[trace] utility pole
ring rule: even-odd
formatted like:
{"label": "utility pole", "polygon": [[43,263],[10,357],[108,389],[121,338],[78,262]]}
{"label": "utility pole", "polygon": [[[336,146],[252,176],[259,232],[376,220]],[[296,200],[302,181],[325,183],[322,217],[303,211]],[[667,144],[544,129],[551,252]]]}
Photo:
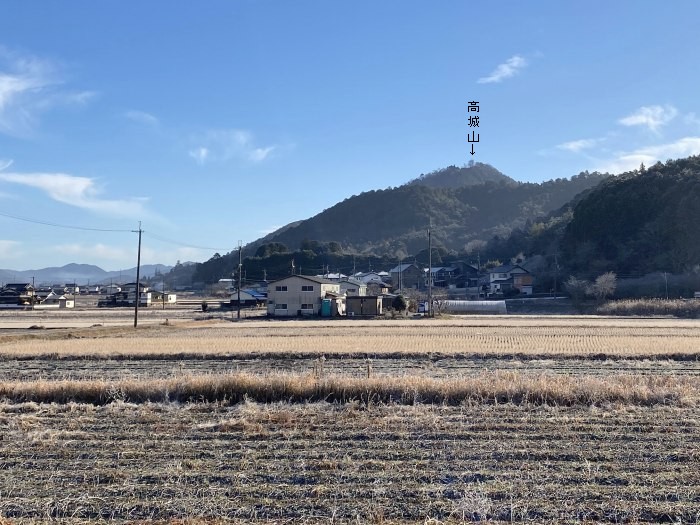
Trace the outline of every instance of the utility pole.
{"label": "utility pole", "polygon": [[555,268],[554,266],[555,271],[554,286],[553,288],[554,292],[554,297],[556,300],[557,294],[557,290],[558,272],[559,268],[558,261],[558,255],[555,251]]}
{"label": "utility pole", "polygon": [[241,294],[242,272],[242,242],[240,239],[238,242],[239,259],[238,268],[238,291],[237,289],[238,299],[237,317],[240,321],[241,315],[241,299],[240,292]]}
{"label": "utility pole", "polygon": [[137,264],[135,301],[134,320],[134,328],[136,328],[138,323],[138,309],[140,301],[140,267],[141,245],[142,230],[141,227],[141,221],[139,221],[139,229],[131,232],[138,232],[138,241]]}
{"label": "utility pole", "polygon": [[234,313],[233,300],[235,289],[234,287],[236,282],[236,272],[234,271],[231,275],[231,283],[229,289],[230,293],[231,293],[230,297],[231,317],[232,322],[234,319]]}
{"label": "utility pole", "polygon": [[431,230],[431,220],[428,231],[429,253],[428,283],[428,287],[429,317],[433,317],[432,291],[432,253]]}

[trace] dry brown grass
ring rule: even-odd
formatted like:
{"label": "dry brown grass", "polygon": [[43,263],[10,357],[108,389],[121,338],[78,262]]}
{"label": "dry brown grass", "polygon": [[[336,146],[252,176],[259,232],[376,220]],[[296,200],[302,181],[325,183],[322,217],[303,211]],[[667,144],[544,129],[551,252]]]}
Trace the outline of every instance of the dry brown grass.
{"label": "dry brown grass", "polygon": [[700,300],[691,300],[677,299],[673,300],[655,299],[630,299],[628,300],[610,301],[597,308],[597,312],[601,315],[614,316],[670,316],[680,318],[696,319],[700,317]]}
{"label": "dry brown grass", "polygon": [[467,377],[439,379],[413,376],[360,378],[333,376],[319,379],[310,375],[277,374],[261,375],[243,373],[216,375],[190,375],[161,379],[131,379],[111,382],[107,381],[42,380],[0,382],[0,398],[12,402],[66,403],[70,402],[104,404],[117,400],[131,402],[213,402],[236,403],[246,400],[268,403],[281,401],[302,403],[320,401],[347,403],[357,401],[367,404],[383,403],[414,404],[424,403],[449,405],[506,403],[532,405],[590,406],[617,403],[646,406],[659,405],[696,406],[700,397],[700,386],[696,378],[673,376],[608,375],[604,377],[534,374],[497,371]]}
{"label": "dry brown grass", "polygon": [[298,322],[220,323],[199,328],[190,326],[156,327],[138,331],[111,328],[77,331],[32,334],[31,338],[0,341],[0,359],[56,358],[107,359],[218,358],[225,356],[241,358],[312,357],[322,354],[340,356],[400,357],[414,355],[449,356],[518,356],[534,358],[577,357],[609,357],[632,358],[667,357],[688,360],[700,360],[700,321],[575,318],[480,318],[467,321],[416,321],[359,323],[346,321],[332,322]]}

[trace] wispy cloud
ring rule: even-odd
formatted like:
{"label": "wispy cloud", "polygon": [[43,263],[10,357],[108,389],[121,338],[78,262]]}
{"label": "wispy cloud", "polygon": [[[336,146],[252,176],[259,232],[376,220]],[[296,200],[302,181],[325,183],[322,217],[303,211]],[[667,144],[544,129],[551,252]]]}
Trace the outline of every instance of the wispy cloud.
{"label": "wispy cloud", "polygon": [[527,59],[519,55],[514,55],[503,63],[498,65],[489,76],[479,78],[476,83],[499,83],[508,78],[515,76],[520,71],[528,65]]}
{"label": "wispy cloud", "polygon": [[274,145],[262,148],[256,148],[252,150],[248,153],[248,159],[254,162],[259,162],[264,160],[276,149]]}
{"label": "wispy cloud", "polygon": [[198,147],[188,152],[189,156],[195,160],[198,164],[204,164],[207,160],[209,156],[209,150],[204,147]]}
{"label": "wispy cloud", "polygon": [[226,161],[233,159],[241,159],[256,163],[264,161],[275,151],[277,145],[261,146],[256,145],[252,132],[245,130],[234,129],[230,130],[211,130],[193,140],[196,146],[188,151],[188,155],[200,164]]}
{"label": "wispy cloud", "polygon": [[155,116],[147,112],[136,110],[130,110],[124,113],[124,117],[137,123],[142,124],[149,126],[159,126],[159,119]]}
{"label": "wispy cloud", "polygon": [[686,114],[683,119],[685,123],[691,126],[698,127],[700,127],[700,118],[693,112]]}
{"label": "wispy cloud", "polygon": [[88,91],[72,92],[62,87],[63,82],[57,64],[32,56],[15,53],[0,46],[0,133],[22,137],[31,134],[37,123],[39,114],[53,107],[67,105],[84,105],[95,96],[96,92]]}
{"label": "wispy cloud", "polygon": [[658,161],[664,161],[670,158],[680,158],[700,154],[700,137],[685,137],[674,142],[641,148],[628,152],[621,152],[614,158],[601,163],[595,170],[602,172],[620,173],[636,169],[643,163],[647,166],[653,165]]}
{"label": "wispy cloud", "polygon": [[0,240],[0,259],[13,258],[17,256],[17,250],[21,243],[19,241],[9,240]]}
{"label": "wispy cloud", "polygon": [[644,126],[656,133],[661,128],[673,120],[677,116],[678,111],[674,106],[670,105],[661,106],[657,105],[645,106],[641,107],[634,112],[618,121],[621,124],[627,126]]}
{"label": "wispy cloud", "polygon": [[13,164],[13,160],[9,159],[0,159],[0,171],[2,171],[7,168],[11,166]]}
{"label": "wispy cloud", "polygon": [[89,245],[78,243],[69,243],[52,246],[52,250],[62,254],[73,256],[80,260],[88,260],[101,259],[109,261],[113,263],[121,261],[128,262],[133,259],[133,247],[129,250],[113,245],[107,245],[102,243],[98,243]]}
{"label": "wispy cloud", "polygon": [[555,147],[558,149],[568,151],[575,153],[577,153],[587,149],[589,149],[597,145],[605,139],[599,138],[594,138],[592,139],[581,139],[567,142],[560,144]]}
{"label": "wispy cloud", "polygon": [[53,200],[69,205],[88,210],[94,213],[116,217],[127,217],[132,219],[137,217],[154,216],[146,210],[145,205],[148,199],[142,198],[116,199],[105,199],[100,197],[101,191],[97,186],[93,178],[75,176],[59,173],[9,173],[1,172],[0,181],[21,185],[38,189],[44,192]]}
{"label": "wispy cloud", "polygon": [[57,92],[47,93],[40,97],[35,97],[32,102],[34,112],[46,111],[57,107],[80,106],[84,106],[88,104],[98,96],[98,93],[94,91],[68,92]]}

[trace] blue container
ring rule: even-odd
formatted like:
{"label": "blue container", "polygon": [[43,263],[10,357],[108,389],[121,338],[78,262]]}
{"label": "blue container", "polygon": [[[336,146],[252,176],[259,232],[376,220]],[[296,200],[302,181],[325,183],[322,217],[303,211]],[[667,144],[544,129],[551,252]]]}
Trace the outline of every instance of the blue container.
{"label": "blue container", "polygon": [[321,311],[321,316],[324,317],[331,317],[332,313],[332,300],[330,299],[324,299],[322,300]]}

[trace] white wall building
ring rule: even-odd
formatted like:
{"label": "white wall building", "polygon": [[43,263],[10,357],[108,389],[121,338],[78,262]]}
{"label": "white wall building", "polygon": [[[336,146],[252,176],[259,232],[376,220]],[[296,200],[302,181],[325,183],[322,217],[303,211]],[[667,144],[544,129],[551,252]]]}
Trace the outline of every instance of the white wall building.
{"label": "white wall building", "polygon": [[284,317],[292,317],[300,315],[320,315],[322,302],[327,296],[335,296],[340,295],[340,284],[323,278],[309,276],[295,275],[273,282],[269,283],[268,290],[267,312],[269,316]]}

